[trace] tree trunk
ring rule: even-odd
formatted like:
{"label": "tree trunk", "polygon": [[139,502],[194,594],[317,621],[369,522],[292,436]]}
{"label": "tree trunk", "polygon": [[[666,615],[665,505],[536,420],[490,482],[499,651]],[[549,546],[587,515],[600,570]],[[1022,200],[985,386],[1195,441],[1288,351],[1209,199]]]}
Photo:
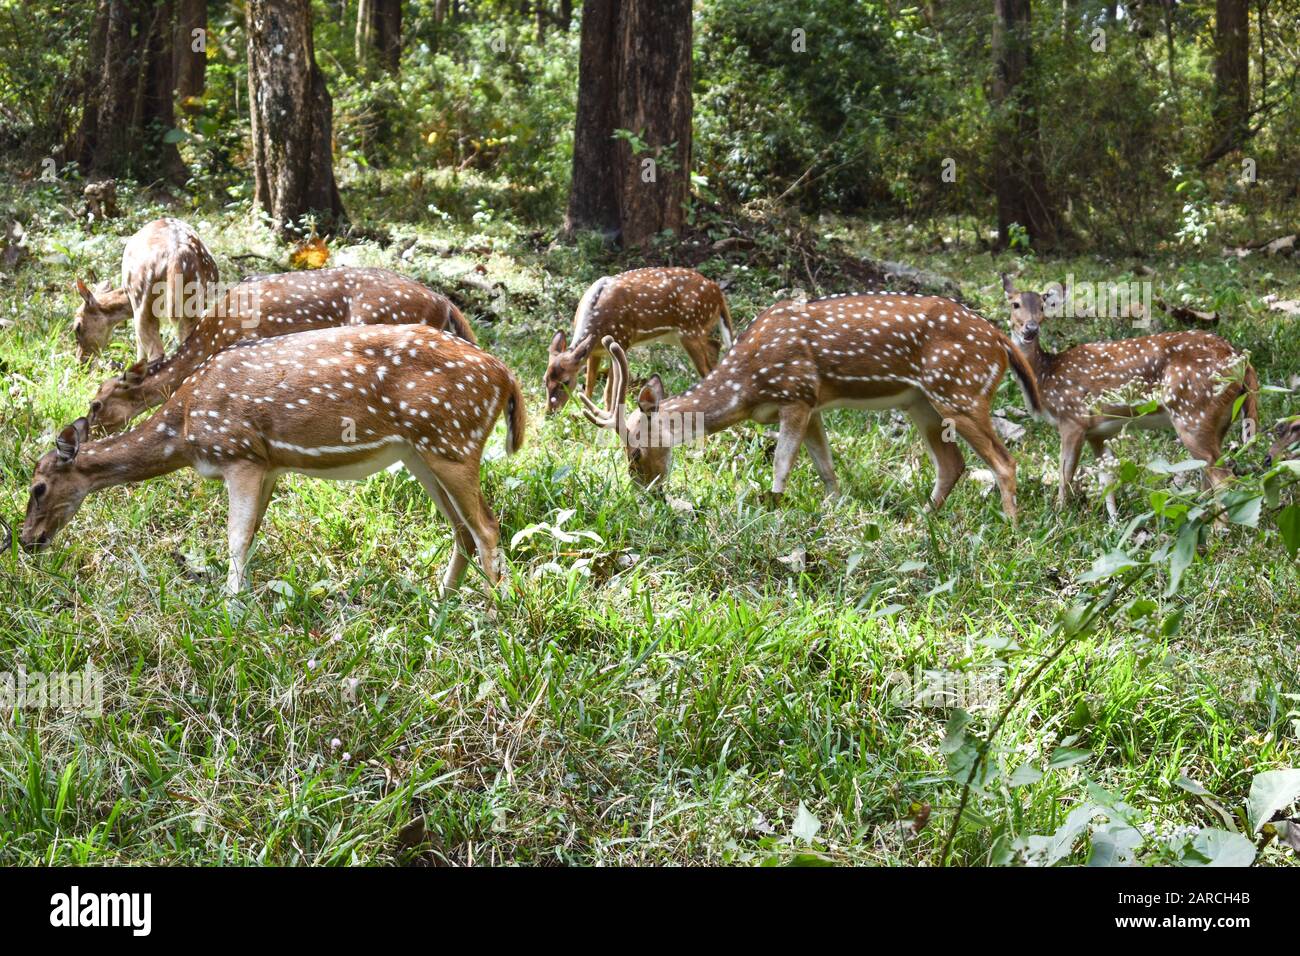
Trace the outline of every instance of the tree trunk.
{"label": "tree trunk", "polygon": [[171,0],[155,3],[138,0],[101,0],[92,24],[91,61],[82,117],[73,150],[82,168],[93,175],[134,175],[140,178],[159,176],[177,183],[185,182],[186,170],[175,145],[164,141],[164,135],[174,127],[172,53],[173,7]]}
{"label": "tree trunk", "polygon": [[[583,6],[573,172],[565,232],[588,228],[620,237],[625,246],[641,246],[661,230],[680,229],[689,192],[692,105],[691,78],[692,0],[588,0]],[[627,140],[613,137],[616,130],[628,130],[645,146],[637,152]]]}
{"label": "tree trunk", "polygon": [[1222,143],[1236,141],[1247,127],[1249,112],[1249,16],[1247,0],[1217,0],[1215,28],[1215,78],[1213,112],[1216,138]]}
{"label": "tree trunk", "polygon": [[994,0],[995,13],[992,38],[994,69],[991,97],[993,107],[994,151],[993,163],[1000,244],[1006,245],[1010,237],[1010,226],[1016,222],[1028,232],[1033,243],[1041,247],[1050,247],[1058,241],[1060,226],[1049,196],[1040,151],[1040,131],[1036,105],[1032,102],[1028,78],[1032,69],[1030,19],[1030,0]]}
{"label": "tree trunk", "polygon": [[359,0],[355,41],[355,53],[358,66],[365,68],[374,58],[385,71],[395,73],[399,70],[402,41],[402,0]]}
{"label": "tree trunk", "polygon": [[561,29],[567,33],[571,26],[573,7],[572,0],[560,0],[559,5],[558,21]]}
{"label": "tree trunk", "polygon": [[[205,89],[207,32],[207,0],[177,0],[177,11],[173,45],[173,63],[176,97],[183,110],[188,108],[187,101],[193,98],[201,97]],[[195,37],[195,30],[203,32]]]}
{"label": "tree trunk", "polygon": [[345,214],[332,169],[332,100],[314,57],[310,0],[246,0],[249,88],[255,180],[255,201],[272,219],[274,229],[283,237],[299,234],[301,217],[312,213],[323,233],[345,222]]}

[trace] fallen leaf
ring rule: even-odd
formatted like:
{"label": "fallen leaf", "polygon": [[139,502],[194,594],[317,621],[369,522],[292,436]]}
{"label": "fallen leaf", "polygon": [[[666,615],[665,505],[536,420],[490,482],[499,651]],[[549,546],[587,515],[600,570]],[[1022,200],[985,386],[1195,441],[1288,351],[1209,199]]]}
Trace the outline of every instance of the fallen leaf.
{"label": "fallen leaf", "polygon": [[329,261],[329,250],[324,239],[313,235],[312,237],[299,244],[290,255],[290,264],[295,269],[320,269]]}

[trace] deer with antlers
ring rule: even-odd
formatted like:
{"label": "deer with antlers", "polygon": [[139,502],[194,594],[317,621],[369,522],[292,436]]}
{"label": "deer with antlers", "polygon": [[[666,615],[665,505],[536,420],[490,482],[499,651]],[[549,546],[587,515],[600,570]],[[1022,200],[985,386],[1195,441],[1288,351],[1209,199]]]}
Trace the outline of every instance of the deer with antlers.
{"label": "deer with antlers", "polygon": [[183,380],[211,356],[239,341],[274,337],[318,328],[379,324],[423,324],[447,331],[472,344],[477,341],[469,324],[453,302],[408,277],[380,268],[338,268],[271,275],[246,281],[230,289],[206,314],[176,353],[157,363],[138,362],[123,374],[104,382],[91,404],[88,418],[92,426],[110,433],[121,428],[143,410],[158,405],[179,388]]}
{"label": "deer with antlers", "polygon": [[[590,398],[606,352],[603,343],[608,336],[625,351],[636,345],[667,340],[680,344],[702,377],[716,367],[722,346],[729,347],[734,333],[728,305],[719,286],[694,270],[674,267],[653,267],[628,271],[614,277],[603,277],[591,285],[581,298],[574,317],[571,347],[562,330],[555,333],[549,348],[549,360],[544,382],[548,396],[546,414],[553,415],[565,405],[574,387],[579,368],[586,364],[584,394]],[[608,405],[611,394],[607,384],[605,400]],[[721,340],[713,337],[715,329],[721,330]]]}
{"label": "deer with antlers", "polygon": [[525,438],[526,412],[518,382],[505,364],[470,343],[429,326],[391,325],[323,329],[241,343],[203,362],[147,421],[123,433],[90,441],[85,417],[68,426],[35,468],[20,542],[29,549],[45,547],[73,516],[89,493],[191,467],[205,477],[223,479],[228,492],[229,588],[242,590],[248,552],[279,476],[287,472],[332,479],[360,479],[400,461],[420,481],[455,530],[453,555],[442,582],[444,592],[456,587],[473,552],[491,584],[498,580],[498,523],[479,490],[479,462],[486,441],[503,410],[507,419],[507,452],[516,452]]}
{"label": "deer with antlers", "polygon": [[218,282],[219,274],[215,261],[197,233],[188,224],[169,217],[150,222],[128,240],[123,253],[120,289],[104,282],[93,291],[80,279],[74,285],[81,299],[73,324],[79,362],[86,362],[105,347],[115,326],[133,316],[139,360],[154,360],[164,355],[159,320],[163,316],[176,324],[178,341],[183,343],[204,311],[205,294]]}
{"label": "deer with antlers", "polygon": [[613,392],[617,404],[605,410],[580,393],[587,419],[620,435],[633,477],[645,485],[667,479],[672,447],[748,420],[780,424],[771,490],[775,498],[782,494],[801,445],[807,448],[830,497],[838,493],[830,448],[820,414],[823,409],[845,406],[868,409],[902,408],[923,435],[937,473],[930,504],[938,510],[965,469],[964,458],[952,439],[952,431],[964,438],[996,474],[1005,514],[1015,520],[1015,464],[990,424],[990,402],[1009,364],[1019,380],[1032,410],[1040,407],[1033,371],[1005,334],[957,302],[942,297],[887,293],[832,296],[805,302],[782,301],[763,312],[711,373],[680,397],[666,398],[659,376],[652,376],[640,391],[636,411],[626,418],[621,401],[628,374],[625,351],[610,339],[606,345],[613,357]]}
{"label": "deer with antlers", "polygon": [[[1238,398],[1242,398],[1248,435],[1258,428],[1258,378],[1247,357],[1218,335],[1202,331],[1169,332],[1120,340],[1085,343],[1054,355],[1042,346],[1040,334],[1045,318],[1058,311],[1068,291],[1032,292],[1017,289],[1011,275],[1001,277],[1011,316],[1012,339],[1021,347],[1035,371],[1046,414],[1059,430],[1061,444],[1058,504],[1063,507],[1068,500],[1085,441],[1100,461],[1107,455],[1106,441],[1130,427],[1145,429],[1172,428],[1193,457],[1204,462],[1203,484],[1216,487],[1229,475],[1228,470],[1218,465],[1226,432],[1231,424]],[[1117,513],[1113,490],[1107,494],[1106,505],[1112,517]]]}

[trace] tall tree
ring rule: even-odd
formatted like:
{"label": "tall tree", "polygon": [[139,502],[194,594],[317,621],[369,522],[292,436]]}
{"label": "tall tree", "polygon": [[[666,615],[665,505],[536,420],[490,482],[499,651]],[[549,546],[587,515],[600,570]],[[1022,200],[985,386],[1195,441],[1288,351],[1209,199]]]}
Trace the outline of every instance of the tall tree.
{"label": "tall tree", "polygon": [[1213,112],[1215,129],[1214,134],[1219,148],[1225,150],[1240,139],[1248,124],[1250,100],[1249,73],[1249,11],[1248,0],[1216,0],[1214,86]]}
{"label": "tall tree", "polygon": [[[641,246],[660,230],[681,228],[690,179],[692,99],[691,86],[692,0],[587,0],[582,11],[578,96],[572,181],[565,230],[592,229],[619,236],[626,246]],[[631,135],[615,136],[620,129]]]}
{"label": "tall tree", "polygon": [[992,39],[994,70],[991,94],[993,109],[994,148],[993,165],[1000,242],[1005,245],[1010,237],[1010,227],[1014,222],[1025,228],[1036,245],[1049,247],[1059,240],[1060,224],[1049,195],[1040,148],[1040,130],[1037,105],[1034,101],[1029,81],[1032,68],[1030,18],[1030,0],[994,0],[995,12]]}
{"label": "tall tree", "polygon": [[203,95],[206,77],[207,17],[207,0],[176,0],[177,7],[173,46],[173,65],[176,97],[183,110],[189,106],[188,100]]}
{"label": "tall tree", "polygon": [[92,174],[160,176],[175,182],[184,182],[186,171],[176,147],[164,137],[174,126],[172,44],[174,8],[171,0],[156,3],[145,0],[100,0],[91,26],[90,63],[81,120],[72,150],[82,168]]}
{"label": "tall tree", "polygon": [[365,67],[374,59],[388,72],[394,73],[399,70],[402,41],[402,0],[359,0],[355,41],[355,52],[358,64]]}
{"label": "tall tree", "polygon": [[247,0],[248,71],[255,183],[255,202],[269,215],[278,234],[292,236],[301,217],[312,213],[325,231],[345,221],[345,213],[332,169],[332,99],[314,57],[310,0]]}

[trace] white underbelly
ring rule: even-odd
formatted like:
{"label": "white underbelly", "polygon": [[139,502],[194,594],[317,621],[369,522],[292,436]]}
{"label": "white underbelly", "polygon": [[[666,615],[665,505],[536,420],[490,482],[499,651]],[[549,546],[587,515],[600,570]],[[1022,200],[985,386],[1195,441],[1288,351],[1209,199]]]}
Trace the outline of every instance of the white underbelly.
{"label": "white underbelly", "polygon": [[637,335],[634,344],[638,346],[660,343],[680,344],[680,330],[674,327],[666,327],[664,328],[647,330]]}
{"label": "white underbelly", "polygon": [[905,407],[913,404],[922,396],[915,388],[907,388],[895,394],[870,398],[858,399],[845,397],[836,399],[818,406],[817,411],[828,409],[844,407],[862,410],[870,410],[874,411]]}
{"label": "white underbelly", "polygon": [[311,477],[333,480],[361,480],[401,462],[406,449],[405,443],[391,443],[375,451],[363,459],[332,464],[327,460],[322,460],[319,465],[313,464],[293,467],[289,470]]}

